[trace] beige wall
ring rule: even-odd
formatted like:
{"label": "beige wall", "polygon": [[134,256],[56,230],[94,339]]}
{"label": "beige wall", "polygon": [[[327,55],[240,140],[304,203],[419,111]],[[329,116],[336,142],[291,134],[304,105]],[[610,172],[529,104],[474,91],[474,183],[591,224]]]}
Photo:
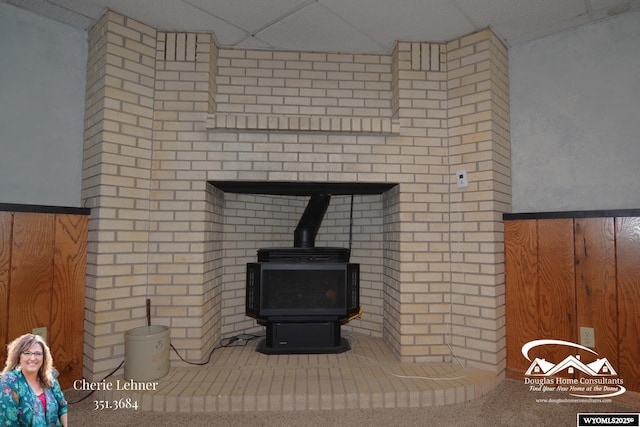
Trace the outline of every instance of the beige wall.
{"label": "beige wall", "polygon": [[[145,324],[145,299],[152,300],[152,323],[170,325],[172,342],[189,360],[203,360],[222,337],[259,329],[244,313],[244,266],[260,247],[290,245],[293,228],[307,201],[299,197],[226,194],[207,183],[216,180],[370,182],[399,184],[382,195],[355,196],[353,261],[362,263],[364,318],[351,322],[346,329],[384,337],[401,361],[450,361],[452,351],[468,365],[501,373],[504,368],[504,279],[502,213],[510,210],[508,74],[506,50],[489,30],[447,43],[399,43],[392,56],[218,49],[208,34],[163,33],[110,11],[90,31],[83,200],[91,208],[85,374],[96,378],[113,369],[123,354],[124,331]],[[318,239],[318,245],[347,246],[350,197],[334,197]],[[469,188],[457,189],[452,174],[461,168],[469,171]]]}

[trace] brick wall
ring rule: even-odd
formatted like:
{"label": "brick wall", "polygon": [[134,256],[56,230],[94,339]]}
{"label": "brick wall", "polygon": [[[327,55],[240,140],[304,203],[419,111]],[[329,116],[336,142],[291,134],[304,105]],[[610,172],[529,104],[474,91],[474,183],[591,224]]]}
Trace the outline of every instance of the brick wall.
{"label": "brick wall", "polygon": [[504,313],[504,257],[502,212],[510,212],[511,193],[510,164],[508,61],[507,53],[502,44],[488,29],[451,42],[447,44],[448,92],[448,127],[449,173],[452,177],[456,171],[465,169],[468,173],[469,187],[460,189],[452,185],[449,214],[451,227],[451,317],[452,345],[456,354],[464,358],[470,366],[484,367],[490,365],[502,370],[506,365]]}
{"label": "brick wall", "polygon": [[[171,326],[171,341],[188,360],[203,360],[221,338],[261,329],[244,314],[244,269],[260,247],[291,246],[295,226],[307,202],[304,197],[224,193],[209,183],[220,180],[353,182],[396,183],[385,194],[354,196],[352,260],[361,264],[363,318],[350,322],[344,329],[383,337],[401,361],[451,361],[453,351],[467,364],[499,372],[504,368],[504,300],[501,213],[510,209],[507,51],[488,30],[446,43],[399,43],[391,56],[220,49],[208,34],[162,33],[109,11],[91,31],[87,102],[87,126],[83,199],[92,208],[87,301],[86,376],[95,379],[114,368],[123,354],[124,330],[145,324],[144,305],[148,297],[152,302],[152,323]],[[349,246],[351,196],[334,196],[317,241],[318,246]],[[462,168],[469,170],[469,188],[457,190],[452,174]]]}
{"label": "brick wall", "polygon": [[108,13],[90,30],[85,125],[82,198],[85,206],[92,208],[88,252],[86,301],[85,369],[92,373],[112,371],[114,361],[122,357],[124,349],[123,335],[125,331],[140,324],[138,319],[144,318],[149,256],[150,189],[154,103],[156,31],[120,15]]}

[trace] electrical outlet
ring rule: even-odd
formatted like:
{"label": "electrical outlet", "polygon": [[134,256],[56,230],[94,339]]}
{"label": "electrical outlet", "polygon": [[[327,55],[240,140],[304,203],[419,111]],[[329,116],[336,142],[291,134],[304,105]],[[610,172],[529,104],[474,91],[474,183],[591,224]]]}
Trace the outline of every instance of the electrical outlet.
{"label": "electrical outlet", "polygon": [[44,341],[47,342],[47,327],[37,327],[32,330],[32,334],[41,336]]}
{"label": "electrical outlet", "polygon": [[580,327],[580,344],[586,347],[593,348],[595,348],[595,339],[594,328],[586,327]]}

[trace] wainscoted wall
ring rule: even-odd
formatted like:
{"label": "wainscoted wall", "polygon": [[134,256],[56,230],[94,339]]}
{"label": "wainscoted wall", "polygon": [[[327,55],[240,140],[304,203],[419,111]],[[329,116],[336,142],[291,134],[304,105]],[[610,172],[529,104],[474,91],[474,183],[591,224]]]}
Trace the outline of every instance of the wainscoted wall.
{"label": "wainscoted wall", "polygon": [[[638,262],[640,253],[640,210],[624,210],[604,212],[571,212],[506,216],[505,227],[507,302],[507,375],[513,378],[521,378],[532,363],[522,356],[521,347],[531,341],[541,339],[555,339],[581,344],[580,327],[594,328],[595,345],[589,347],[598,353],[597,358],[606,358],[623,381],[624,387],[631,391],[640,391],[640,369],[637,362],[640,351],[638,336],[640,329],[640,314],[636,308],[640,294],[640,269]],[[561,362],[567,355],[565,346],[547,346],[537,350],[534,356],[555,363]],[[595,356],[580,349],[581,360],[588,364]]]}
{"label": "wainscoted wall", "polygon": [[[384,338],[401,361],[439,361],[452,359],[452,349],[465,364],[502,374],[505,367],[503,212],[510,212],[510,160],[507,50],[488,29],[447,43],[399,43],[391,56],[219,49],[209,34],[164,33],[109,11],[90,31],[84,164],[83,202],[92,209],[89,237],[85,375],[96,379],[115,368],[124,351],[124,331],[145,323],[145,299],[152,299],[152,322],[171,326],[171,342],[190,360],[203,360],[221,338],[258,327],[243,314],[244,263],[254,260],[257,248],[290,243],[293,229],[307,198],[224,192],[211,183],[215,181],[386,183],[393,187],[381,195],[354,195],[353,261],[362,263],[364,319],[351,322],[348,328]],[[317,243],[346,246],[351,198],[334,198]],[[467,169],[470,186],[460,189],[455,186],[454,171]]]}
{"label": "wainscoted wall", "polygon": [[7,354],[7,344],[20,335],[33,332],[34,328],[47,329],[44,337],[52,352],[55,366],[60,373],[59,380],[62,388],[70,388],[74,380],[82,379],[83,373],[83,344],[88,215],[88,209],[37,206],[28,205],[0,204],[0,363],[4,366]]}

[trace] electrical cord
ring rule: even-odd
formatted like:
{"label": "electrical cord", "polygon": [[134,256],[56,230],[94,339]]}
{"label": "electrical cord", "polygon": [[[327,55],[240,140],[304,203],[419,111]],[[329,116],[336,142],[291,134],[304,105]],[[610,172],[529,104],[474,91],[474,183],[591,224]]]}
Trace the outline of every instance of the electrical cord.
{"label": "electrical cord", "polygon": [[[185,359],[181,356],[176,348],[170,343],[170,348],[174,351],[180,360],[186,363],[191,365],[202,366],[207,365],[211,360],[213,353],[217,350],[223,348],[234,346],[245,346],[249,341],[263,337],[259,335],[247,334],[240,334],[226,339],[228,340],[228,342],[212,349],[206,361],[207,362],[192,362]],[[240,341],[244,341],[240,344],[233,344]]]}
{"label": "electrical cord", "polygon": [[[248,334],[240,334],[226,339],[229,341],[218,347],[214,347],[211,351],[206,362],[192,362],[183,358],[173,344],[170,344],[170,348],[176,353],[180,360],[188,364],[201,366],[210,363],[213,353],[220,348],[235,346],[246,346],[249,341],[264,337],[260,335]],[[101,382],[112,376],[116,372],[123,366],[125,361],[123,360],[116,368],[99,381]],[[95,393],[96,390],[92,390],[87,395],[76,401],[68,402],[69,405],[75,405],[85,400]],[[240,344],[233,344],[240,341],[244,341]]]}
{"label": "electrical cord", "polygon": [[[365,359],[374,362],[378,366],[386,373],[391,376],[402,379],[415,379],[437,381],[442,381],[463,379],[467,377],[467,372],[465,367],[455,354],[451,346],[447,343],[453,357],[463,371],[463,375],[459,375],[450,377],[431,377],[415,375],[404,375],[396,374],[388,370],[383,364],[376,360],[367,356],[361,355],[354,352],[352,353],[357,357]],[[358,339],[352,335],[350,337],[351,341],[356,341]]]}
{"label": "electrical cord", "polygon": [[373,362],[377,365],[386,373],[391,376],[402,379],[416,379],[436,381],[442,381],[463,379],[466,378],[466,370],[464,366],[460,365],[465,373],[464,375],[461,375],[449,377],[431,377],[415,375],[404,375],[396,374],[390,371],[383,365],[377,361],[369,357],[355,354],[356,357],[364,358]]}
{"label": "electrical cord", "polygon": [[[111,376],[121,368],[124,364],[124,359],[115,369],[108,374],[101,380],[98,382],[101,382],[105,380]],[[91,392],[77,401],[73,402],[68,402],[69,405],[73,405],[79,403],[83,401],[92,395],[96,390],[92,390]]]}

